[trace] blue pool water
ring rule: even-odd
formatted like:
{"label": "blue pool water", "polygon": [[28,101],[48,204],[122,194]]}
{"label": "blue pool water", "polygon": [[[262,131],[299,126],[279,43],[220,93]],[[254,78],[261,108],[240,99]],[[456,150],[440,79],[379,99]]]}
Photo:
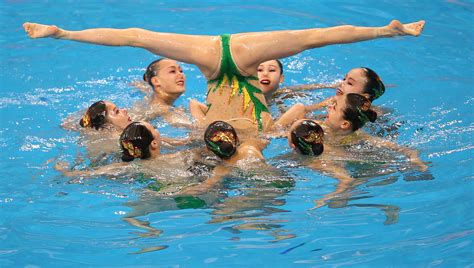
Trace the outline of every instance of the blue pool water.
{"label": "blue pool water", "polygon": [[[179,266],[189,267],[212,266],[287,266],[440,267],[472,267],[474,258],[473,185],[473,107],[474,103],[473,84],[473,20],[474,2],[461,0],[445,1],[266,1],[262,3],[243,1],[107,1],[103,4],[86,1],[4,1],[0,5],[1,32],[0,37],[1,70],[0,75],[0,158],[0,267]],[[313,201],[333,191],[338,182],[326,175],[301,167],[278,156],[288,152],[285,139],[274,140],[264,152],[269,162],[294,180],[294,186],[279,190],[258,187],[258,179],[238,178],[217,196],[210,196],[208,206],[195,209],[177,209],[175,203],[144,194],[145,183],[126,178],[82,180],[70,180],[54,170],[53,165],[60,158],[71,162],[81,149],[77,144],[79,135],[60,129],[60,124],[66,116],[86,107],[95,100],[108,99],[126,108],[143,96],[128,83],[141,78],[145,66],[156,57],[140,49],[103,47],[56,40],[30,40],[20,26],[26,21],[54,24],[69,29],[101,27],[140,27],[158,31],[198,34],[212,34],[319,27],[347,24],[372,26],[385,24],[395,18],[406,22],[422,19],[428,21],[421,38],[399,38],[314,49],[284,60],[287,85],[333,81],[355,66],[368,66],[377,71],[387,84],[394,84],[376,104],[391,111],[385,124],[399,127],[384,136],[420,151],[421,158],[429,163],[428,174],[419,174],[407,167],[388,175],[372,176],[352,190],[349,197],[315,210]],[[205,81],[196,67],[184,64],[187,79],[187,93],[177,102],[177,106],[185,106],[192,97],[204,100]],[[155,124],[164,135],[186,135],[180,130],[175,130],[158,119]],[[306,101],[334,94],[329,91],[318,91],[305,98],[288,102]],[[366,165],[352,165],[352,174],[375,173]],[[150,227],[142,228],[123,220],[127,214]]]}

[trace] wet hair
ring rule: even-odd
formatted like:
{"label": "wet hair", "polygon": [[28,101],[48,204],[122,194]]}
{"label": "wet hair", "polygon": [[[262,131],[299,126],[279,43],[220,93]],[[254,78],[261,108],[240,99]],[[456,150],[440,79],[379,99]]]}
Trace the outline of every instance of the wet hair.
{"label": "wet hair", "polygon": [[315,122],[311,120],[304,120],[293,130],[291,132],[291,140],[292,144],[296,147],[299,152],[304,155],[308,155],[317,156],[323,153],[324,149],[323,140],[324,132],[320,125]]}
{"label": "wet hair", "polygon": [[350,93],[346,95],[346,106],[343,111],[343,119],[349,121],[351,124],[352,131],[355,131],[364,126],[366,122],[371,121],[369,122],[374,122],[377,117],[377,113],[370,108],[371,104],[370,100],[363,96],[359,94],[354,93]]}
{"label": "wet hair", "polygon": [[87,110],[86,112],[79,122],[82,128],[83,127],[88,127],[95,128],[97,131],[100,127],[101,129],[107,121],[106,117],[107,115],[106,105],[104,101],[101,100],[92,104]]}
{"label": "wet hair", "polygon": [[[223,121],[215,121],[208,126],[204,134],[204,140],[207,148],[219,157],[223,159],[228,159],[235,154],[236,150],[237,150],[238,140],[237,134],[234,128],[229,124]],[[229,137],[232,135],[234,137]]]}
{"label": "wet hair", "polygon": [[284,74],[283,73],[283,67],[282,63],[279,59],[275,59],[275,60],[277,63],[280,69],[280,75]]}
{"label": "wet hair", "polygon": [[149,148],[150,144],[154,139],[153,135],[149,129],[144,125],[140,122],[133,122],[124,129],[119,139],[122,150],[122,160],[126,162],[132,161],[136,158],[145,159],[150,158],[151,154]]}
{"label": "wet hair", "polygon": [[385,91],[385,87],[382,81],[376,72],[369,68],[365,67],[359,67],[365,72],[367,80],[368,80],[364,88],[364,93],[368,94],[370,96],[368,100],[372,101],[378,98],[383,95]]}
{"label": "wet hair", "polygon": [[143,80],[149,84],[150,86],[154,87],[152,83],[151,82],[151,78],[157,75],[157,73],[159,69],[159,62],[166,58],[160,58],[150,63],[147,67],[145,72],[143,76]]}

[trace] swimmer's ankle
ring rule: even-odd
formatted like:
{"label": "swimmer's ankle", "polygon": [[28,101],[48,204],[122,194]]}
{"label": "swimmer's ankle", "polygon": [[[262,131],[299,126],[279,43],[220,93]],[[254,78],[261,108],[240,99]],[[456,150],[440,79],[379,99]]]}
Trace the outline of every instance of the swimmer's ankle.
{"label": "swimmer's ankle", "polygon": [[56,32],[52,35],[53,38],[58,39],[67,39],[67,38],[69,31],[64,30],[54,25],[50,26],[56,28]]}
{"label": "swimmer's ankle", "polygon": [[395,34],[393,30],[390,25],[382,26],[384,27],[379,27],[376,29],[377,33],[377,36],[380,37],[384,38],[387,37],[393,37]]}

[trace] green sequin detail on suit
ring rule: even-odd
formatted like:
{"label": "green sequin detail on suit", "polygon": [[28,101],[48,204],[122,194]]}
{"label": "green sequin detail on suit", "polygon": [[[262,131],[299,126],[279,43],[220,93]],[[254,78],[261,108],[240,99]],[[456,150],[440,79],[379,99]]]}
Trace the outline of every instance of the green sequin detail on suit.
{"label": "green sequin detail on suit", "polygon": [[254,95],[257,94],[262,94],[262,91],[258,88],[249,83],[249,80],[258,80],[258,78],[254,76],[243,76],[239,71],[232,58],[230,50],[230,35],[226,35],[221,35],[222,49],[222,54],[220,72],[217,78],[209,81],[209,83],[216,83],[215,87],[209,89],[209,92],[214,92],[218,90],[222,93],[226,86],[230,87],[232,91],[229,99],[229,103],[235,94],[243,95],[243,107],[242,112],[244,113],[248,108],[250,103],[254,104],[252,110],[253,120],[257,122],[259,130],[262,130],[262,123],[261,112],[269,112],[267,107]]}

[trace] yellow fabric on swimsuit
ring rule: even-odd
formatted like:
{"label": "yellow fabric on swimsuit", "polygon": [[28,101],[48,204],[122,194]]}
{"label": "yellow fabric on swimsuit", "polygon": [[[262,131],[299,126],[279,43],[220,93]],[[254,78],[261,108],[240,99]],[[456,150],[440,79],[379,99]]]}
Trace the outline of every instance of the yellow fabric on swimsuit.
{"label": "yellow fabric on swimsuit", "polygon": [[254,95],[257,94],[263,94],[260,89],[250,84],[248,80],[259,80],[254,76],[243,76],[238,69],[232,58],[230,50],[230,35],[226,34],[227,35],[221,35],[222,49],[221,65],[218,77],[208,82],[211,83],[216,83],[215,87],[209,89],[208,93],[218,90],[222,93],[225,86],[229,86],[232,90],[229,100],[237,93],[241,96],[243,94],[244,101],[243,106],[243,113],[248,109],[250,103],[253,103],[252,112],[254,122],[257,122],[259,130],[263,129],[261,114],[263,112],[269,112],[267,107]]}

